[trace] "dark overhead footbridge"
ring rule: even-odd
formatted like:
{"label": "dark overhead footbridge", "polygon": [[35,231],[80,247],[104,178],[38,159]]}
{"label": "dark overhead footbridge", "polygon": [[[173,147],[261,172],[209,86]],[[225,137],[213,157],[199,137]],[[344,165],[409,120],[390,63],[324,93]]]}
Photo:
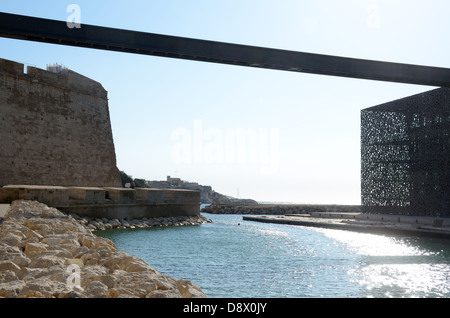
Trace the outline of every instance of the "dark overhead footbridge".
{"label": "dark overhead footbridge", "polygon": [[450,87],[450,69],[444,68],[378,61],[323,55],[268,48],[227,43],[141,32],[82,24],[80,28],[69,28],[65,22],[5,13],[0,13],[0,36],[15,39],[89,48],[164,57],[268,69],[364,79],[442,87]]}

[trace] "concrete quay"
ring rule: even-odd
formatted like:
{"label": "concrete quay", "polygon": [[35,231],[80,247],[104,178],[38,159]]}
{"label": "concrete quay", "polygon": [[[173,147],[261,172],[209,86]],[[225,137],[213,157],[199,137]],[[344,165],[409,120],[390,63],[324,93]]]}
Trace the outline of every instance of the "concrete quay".
{"label": "concrete quay", "polygon": [[73,187],[30,185],[8,185],[0,188],[0,204],[9,204],[16,200],[27,200],[40,202],[64,212],[77,215],[81,217],[119,219],[134,219],[162,217],[193,216],[200,216],[200,192],[188,190],[141,188],[134,189],[107,187],[103,188],[95,187]]}
{"label": "concrete quay", "polygon": [[413,216],[370,214],[362,213],[318,212],[314,213],[270,216],[265,215],[261,216],[243,216],[243,220],[258,222],[282,224],[333,229],[376,234],[409,236],[432,237],[446,238],[450,239],[450,218],[444,218]]}

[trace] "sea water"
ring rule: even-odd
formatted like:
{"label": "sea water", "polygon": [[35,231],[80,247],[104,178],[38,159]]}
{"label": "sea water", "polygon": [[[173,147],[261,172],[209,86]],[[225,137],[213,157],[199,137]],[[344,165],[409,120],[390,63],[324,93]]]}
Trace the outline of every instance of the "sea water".
{"label": "sea water", "polygon": [[117,230],[97,232],[97,235],[111,239],[119,249],[144,260],[151,266],[166,275],[179,279],[187,279],[198,285],[209,298],[359,298],[374,297],[378,298],[395,297],[450,297],[450,240],[427,238],[385,236],[337,230],[243,221],[241,215],[224,215],[204,214],[212,223],[196,226]]}

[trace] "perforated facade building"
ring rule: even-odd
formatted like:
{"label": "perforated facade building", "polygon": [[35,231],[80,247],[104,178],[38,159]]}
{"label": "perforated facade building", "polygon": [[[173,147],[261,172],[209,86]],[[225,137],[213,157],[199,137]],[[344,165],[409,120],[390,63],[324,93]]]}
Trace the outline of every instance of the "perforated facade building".
{"label": "perforated facade building", "polygon": [[441,88],[362,110],[361,115],[361,195],[364,212],[410,215],[450,216],[450,141],[449,137],[450,127],[450,88]]}

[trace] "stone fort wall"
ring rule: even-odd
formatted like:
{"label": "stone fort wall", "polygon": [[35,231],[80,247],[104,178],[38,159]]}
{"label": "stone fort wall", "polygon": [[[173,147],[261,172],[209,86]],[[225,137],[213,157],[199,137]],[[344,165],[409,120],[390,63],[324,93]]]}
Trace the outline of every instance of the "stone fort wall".
{"label": "stone fort wall", "polygon": [[29,66],[24,74],[24,65],[16,62],[0,59],[0,187],[10,184],[37,185],[114,187],[121,187],[120,175],[117,167],[106,91],[101,84],[70,70],[64,70],[60,73],[54,73]]}

